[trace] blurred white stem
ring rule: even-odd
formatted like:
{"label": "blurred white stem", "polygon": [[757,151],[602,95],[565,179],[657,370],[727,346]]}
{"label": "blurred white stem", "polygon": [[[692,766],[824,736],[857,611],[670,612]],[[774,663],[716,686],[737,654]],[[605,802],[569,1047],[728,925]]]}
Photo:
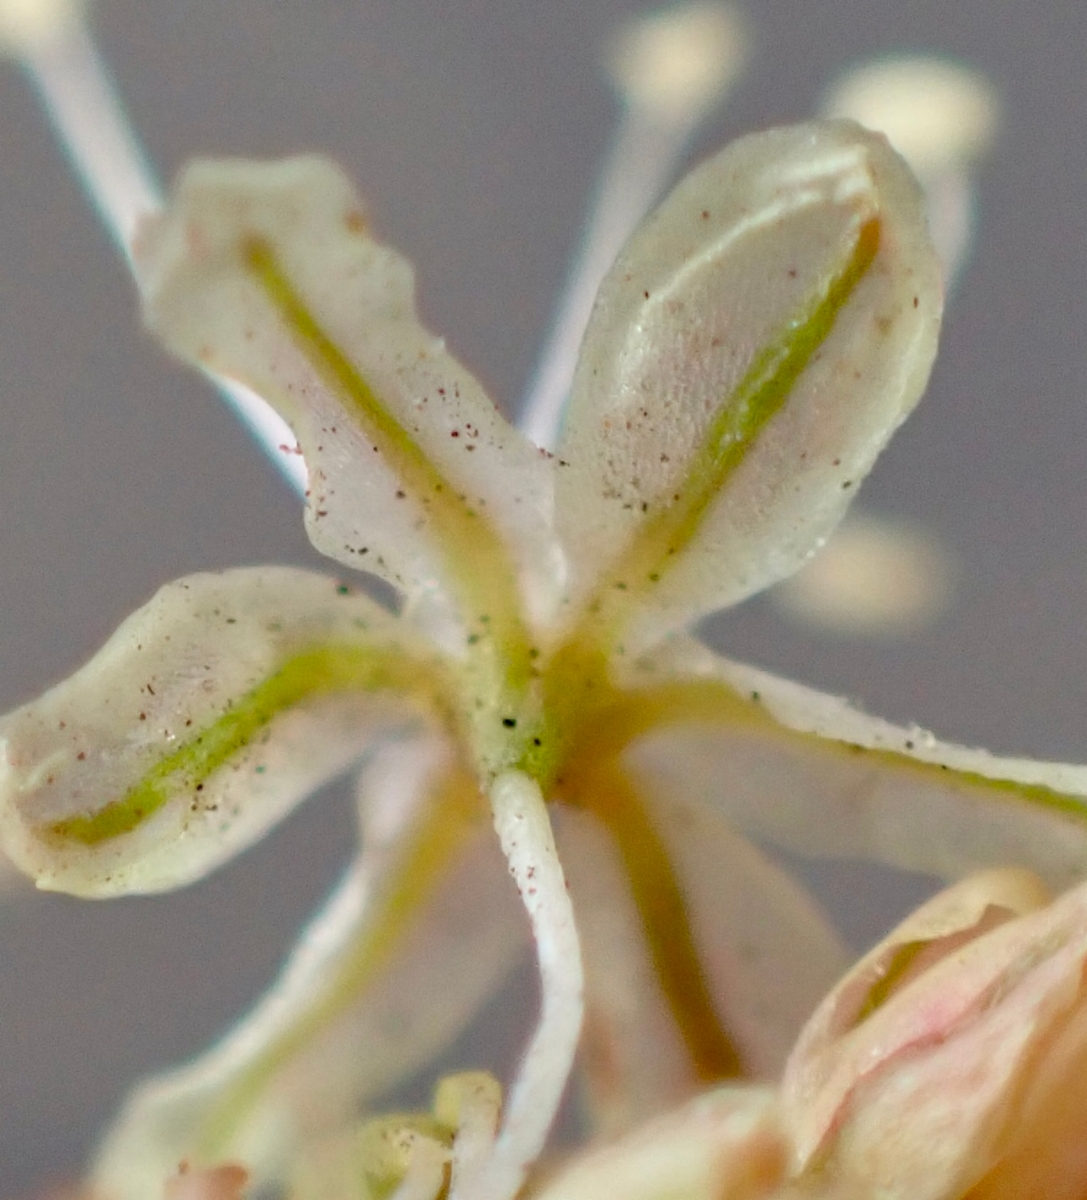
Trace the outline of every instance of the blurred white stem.
{"label": "blurred white stem", "polygon": [[522,773],[510,772],[496,779],[490,797],[499,839],[528,914],[535,942],[541,987],[541,1009],[538,1022],[506,1104],[502,1125],[491,1153],[475,1172],[466,1171],[455,1183],[449,1200],[511,1200],[523,1186],[528,1167],[537,1159],[556,1117],[572,1067],[582,1025],[584,980],[578,935],[565,879],[557,854],[546,808],[539,786]]}
{"label": "blurred white stem", "polygon": [[59,33],[57,37],[25,49],[22,60],[59,138],[100,216],[122,252],[131,263],[131,244],[140,218],[162,206],[161,192],[129,125],[107,71],[88,32],[81,22],[74,22]]}
{"label": "blurred white stem", "polygon": [[520,427],[536,444],[552,450],[557,442],[580,344],[599,285],[624,243],[653,206],[676,173],[699,126],[726,95],[746,60],[746,37],[740,17],[730,6],[698,0],[632,19],[618,32],[608,66],[622,103],[620,123],[595,188],[588,219],[556,315],[521,410]]}
{"label": "blurred white stem", "polygon": [[520,424],[527,436],[537,444],[552,450],[559,436],[563,411],[582,338],[599,285],[624,243],[654,204],[680,164],[697,120],[685,123],[685,129],[655,122],[652,115],[635,106],[626,106],[618,132],[597,184],[590,215],[550,332],[522,409]]}
{"label": "blurred white stem", "polygon": [[[162,193],[118,97],[109,74],[84,23],[71,18],[51,36],[21,47],[20,59],[75,170],[100,217],[131,268],[133,259],[133,245],[141,220],[162,208]],[[305,493],[308,477],[293,432],[277,413],[251,390],[230,380],[212,377],[222,396],[298,493]]]}

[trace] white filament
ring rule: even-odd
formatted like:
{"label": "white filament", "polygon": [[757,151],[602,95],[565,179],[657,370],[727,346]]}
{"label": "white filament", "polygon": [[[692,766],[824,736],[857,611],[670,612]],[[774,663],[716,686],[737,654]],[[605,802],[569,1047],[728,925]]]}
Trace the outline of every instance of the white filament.
{"label": "white filament", "polygon": [[675,173],[698,126],[731,88],[747,57],[742,23],[733,9],[720,4],[691,3],[630,21],[614,43],[608,66],[622,103],[619,127],[599,177],[584,232],[547,341],[522,408],[520,426],[535,443],[549,449],[555,446],[581,340],[600,282],[630,234],[654,204]]}
{"label": "white filament", "polygon": [[[131,268],[134,242],[141,220],[162,208],[162,193],[116,92],[107,69],[77,9],[65,9],[65,19],[36,30],[35,35],[9,41],[30,77],[55,131],[100,218]],[[248,387],[213,375],[212,380],[242,422],[296,490],[304,494],[308,477],[293,432],[280,415]]]}
{"label": "white filament", "polygon": [[124,255],[131,261],[132,245],[139,219],[162,206],[161,192],[126,118],[110,78],[84,23],[75,20],[64,23],[55,37],[27,44],[21,56],[56,132],[98,213]]}
{"label": "white filament", "polygon": [[496,831],[528,915],[535,942],[541,986],[541,1012],[506,1106],[503,1121],[492,1151],[475,1173],[466,1171],[455,1183],[449,1200],[511,1200],[523,1186],[527,1172],[540,1153],[557,1114],[573,1064],[582,1023],[584,980],[579,941],[572,906],[556,850],[544,800],[537,784],[526,775],[511,771],[497,778],[490,794]]}

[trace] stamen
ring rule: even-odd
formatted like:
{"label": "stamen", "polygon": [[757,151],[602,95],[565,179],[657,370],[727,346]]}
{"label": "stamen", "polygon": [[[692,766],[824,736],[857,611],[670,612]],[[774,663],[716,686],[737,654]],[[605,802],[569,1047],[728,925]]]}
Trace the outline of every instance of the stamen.
{"label": "stamen", "polygon": [[891,58],[858,68],[844,75],[827,93],[822,110],[829,116],[849,117],[868,127],[885,133],[893,146],[905,158],[925,189],[931,234],[944,267],[946,285],[950,292],[969,256],[976,224],[975,184],[971,172],[990,149],[998,119],[998,104],[992,88],[982,75],[959,64],[933,58]]}
{"label": "stamen", "polygon": [[[102,222],[131,268],[134,242],[142,219],[162,208],[162,192],[116,90],[109,71],[98,52],[79,5],[56,0],[47,5],[5,0],[0,4],[0,45],[6,45],[17,55],[44,108],[57,137]],[[247,387],[221,377],[209,376],[226,402],[300,496],[307,488],[307,472],[291,428],[269,405]]]}
{"label": "stamen", "polygon": [[556,1116],[573,1063],[582,1023],[584,978],[574,914],[539,786],[522,773],[510,772],[497,777],[490,797],[499,839],[528,914],[536,946],[541,986],[541,1015],[510,1094],[502,1126],[490,1157],[472,1174],[465,1173],[454,1184],[449,1200],[511,1200],[522,1187],[528,1170],[541,1151]]}
{"label": "stamen", "polygon": [[596,185],[584,233],[551,330],[523,405],[520,426],[536,444],[552,449],[557,441],[579,347],[598,287],[625,241],[652,207],[677,170],[699,125],[726,96],[746,61],[746,34],[738,13],[727,5],[711,3],[690,3],[631,20],[619,31],[607,64],[622,105],[618,129]]}

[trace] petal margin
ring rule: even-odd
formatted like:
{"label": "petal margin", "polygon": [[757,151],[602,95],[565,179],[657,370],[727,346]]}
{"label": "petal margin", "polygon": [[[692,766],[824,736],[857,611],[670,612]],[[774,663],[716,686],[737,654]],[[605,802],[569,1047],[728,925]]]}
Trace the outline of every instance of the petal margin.
{"label": "petal margin", "polygon": [[439,714],[442,665],[381,607],[330,578],[291,568],[272,567],[193,575],[168,585],[122,624],[97,655],[65,682],[0,720],[0,843],[15,863],[43,887],[92,897],[165,890],[197,879],[259,838],[299,800],[357,760],[380,737]]}
{"label": "petal margin", "polygon": [[1023,866],[1037,873],[1056,892],[1087,877],[1087,766],[1004,757],[939,741],[925,730],[897,726],[857,710],[846,701],[723,658],[691,639],[675,639],[628,673],[628,685],[643,689],[641,704],[651,703],[655,690],[669,697],[668,728],[657,727],[630,747],[625,759],[636,776],[661,789],[703,782],[707,799],[740,831],[804,856],[862,859],[951,879],[994,867]]}

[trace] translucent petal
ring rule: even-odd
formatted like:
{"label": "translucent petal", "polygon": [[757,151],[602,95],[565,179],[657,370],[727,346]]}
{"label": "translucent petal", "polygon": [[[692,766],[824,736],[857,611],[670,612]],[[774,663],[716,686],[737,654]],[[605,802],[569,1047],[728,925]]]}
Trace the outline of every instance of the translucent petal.
{"label": "translucent petal", "polygon": [[257,839],[297,801],[357,760],[376,739],[432,714],[443,675],[430,650],[415,645],[409,631],[373,602],[326,577],[291,568],[257,568],[191,576],[169,585],[123,623],[98,654],[71,678],[0,721],[0,839],[7,854],[43,887],[94,896],[167,889],[198,878]]}
{"label": "translucent petal", "polygon": [[645,663],[638,674],[648,691],[676,682],[685,691],[685,702],[669,691],[672,728],[661,728],[632,747],[627,759],[638,774],[662,789],[699,787],[737,829],[805,855],[864,859],[953,879],[989,867],[1026,866],[1057,891],[1087,876],[1087,767],[1004,757],[939,741],[923,729],[899,727],[860,712],[845,701],[719,657],[697,643],[676,640]]}
{"label": "translucent petal", "polygon": [[[712,1010],[707,1015],[731,1042],[737,1072],[761,1078],[776,1078],[804,1021],[844,968],[847,958],[829,924],[802,889],[751,845],[733,833],[704,800],[703,794],[679,791],[643,794],[649,815],[668,854],[685,903],[691,943]],[[644,915],[640,915],[617,844],[590,812],[564,809],[558,843],[577,909],[587,971],[587,1014],[583,1053],[595,1123],[607,1134],[622,1133],[638,1122],[690,1097],[715,1076],[700,1069],[684,1040],[661,979],[661,956],[654,964]],[[658,917],[673,956],[683,934],[680,921],[661,906]],[[697,988],[689,983],[684,994],[688,1005]],[[659,906],[664,888],[651,893]]]}
{"label": "translucent petal", "polygon": [[[284,1178],[302,1145],[356,1123],[377,1094],[400,1082],[450,1042],[495,989],[529,943],[527,927],[482,799],[439,746],[405,745],[384,748],[362,778],[366,813],[363,854],[324,910],[305,933],[272,991],[234,1031],[199,1060],[142,1085],[133,1093],[100,1152],[93,1181],[111,1200],[147,1200],[181,1157],[201,1166],[228,1157],[250,1168],[257,1185]],[[394,795],[403,818],[396,837],[370,836],[369,808],[376,797],[384,804]]]}
{"label": "translucent petal", "polygon": [[491,575],[512,559],[532,602],[546,606],[556,553],[549,530],[551,470],[549,462],[502,418],[477,382],[419,322],[414,310],[414,273],[404,258],[372,240],[355,190],[338,168],[319,158],[303,157],[267,165],[240,161],[198,162],[185,169],[165,216],[147,224],[137,249],[137,267],[150,326],[175,353],[217,374],[243,381],[280,410],[297,434],[311,476],[306,525],[317,549],[350,566],[376,573],[414,597],[429,596],[440,606],[471,583],[471,568]]}
{"label": "translucent petal", "polygon": [[642,645],[705,612],[733,603],[796,569],[832,530],[877,454],[922,393],[935,351],[941,308],[940,270],[926,234],[920,189],[884,139],[843,121],[772,130],[741,139],[688,176],[628,244],[600,291],[575,379],[557,484],[557,518],[571,558],[571,597],[627,631],[628,649]]}
{"label": "translucent petal", "polygon": [[606,829],[588,811],[563,807],[556,813],[556,839],[575,905],[586,970],[585,1025],[578,1056],[593,1130],[606,1137],[624,1133],[642,1119],[652,1116],[689,1096],[696,1085],[692,1065],[656,977],[637,909],[631,896],[619,854]]}

